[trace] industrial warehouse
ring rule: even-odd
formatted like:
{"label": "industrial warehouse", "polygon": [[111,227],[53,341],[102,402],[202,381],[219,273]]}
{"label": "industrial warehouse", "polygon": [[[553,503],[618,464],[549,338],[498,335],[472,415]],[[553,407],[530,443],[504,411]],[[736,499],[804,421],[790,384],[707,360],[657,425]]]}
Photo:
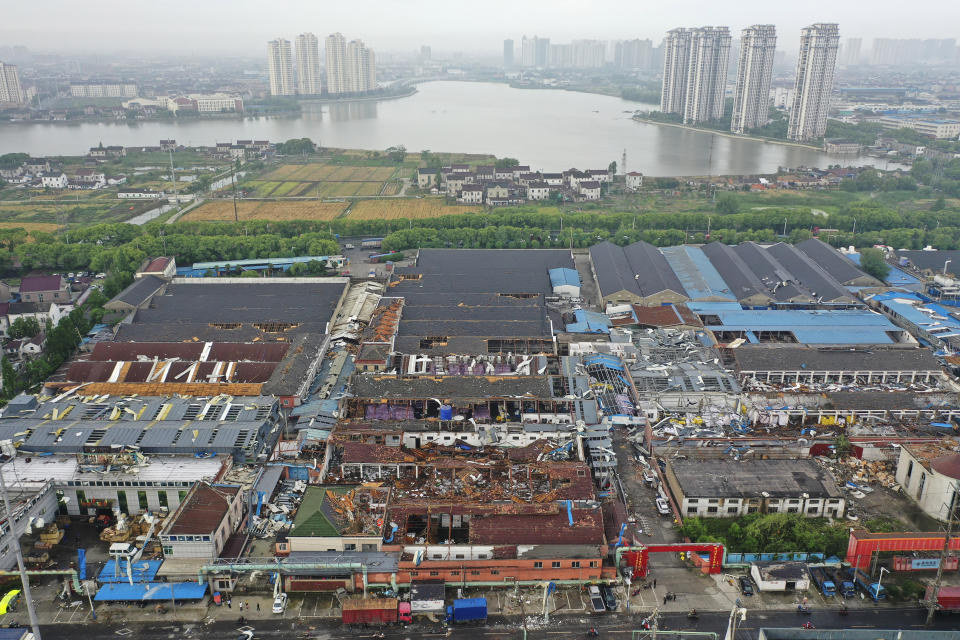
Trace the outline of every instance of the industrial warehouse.
{"label": "industrial warehouse", "polygon": [[[960,388],[951,338],[956,314],[944,274],[924,273],[937,256],[888,258],[925,285],[922,291],[896,289],[862,271],[851,257],[814,238],[798,243],[657,247],[641,242],[622,247],[605,241],[585,250],[422,249],[377,277],[207,277],[158,257],[109,307],[120,318],[49,377],[38,393],[18,395],[0,413],[1,468],[14,511],[13,530],[4,527],[0,570],[16,566],[8,540],[16,534],[33,573],[54,571],[66,597],[84,597],[108,609],[132,602],[203,609],[243,599],[286,616],[294,607],[344,622],[484,619],[532,612],[577,615],[699,607],[729,610],[743,595],[742,580],[756,582],[773,607],[807,588],[823,590],[818,569],[854,573],[852,582],[872,603],[881,599],[877,570],[906,566],[905,554],[936,561],[937,531],[905,528],[898,548],[867,528],[885,499],[897,510],[922,512],[933,523],[950,520],[941,495],[960,492]],[[711,539],[692,539],[684,523],[778,514],[851,529],[847,555],[826,558],[820,549],[781,549],[786,555],[739,552]],[[672,600],[686,580],[691,586],[688,602]]]}

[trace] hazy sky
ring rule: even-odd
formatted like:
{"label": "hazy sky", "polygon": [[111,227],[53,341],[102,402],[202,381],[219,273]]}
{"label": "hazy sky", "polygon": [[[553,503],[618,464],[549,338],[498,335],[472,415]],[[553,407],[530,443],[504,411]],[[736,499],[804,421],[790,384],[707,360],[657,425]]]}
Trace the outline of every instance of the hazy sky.
{"label": "hazy sky", "polygon": [[0,45],[23,45],[40,52],[109,52],[121,50],[152,52],[259,54],[268,40],[281,35],[292,40],[299,32],[310,31],[322,36],[338,30],[349,38],[359,38],[380,51],[408,51],[429,43],[436,51],[499,52],[503,38],[537,34],[561,43],[576,38],[617,39],[639,37],[659,41],[667,29],[679,26],[727,25],[735,31],[754,23],[774,23],[778,28],[779,48],[795,50],[800,27],[815,22],[839,22],[842,37],[898,37],[943,38],[960,36],[960,1],[947,0],[796,0],[789,2],[756,0],[484,0],[468,2],[454,0],[165,0],[161,2],[88,0],[80,2],[61,0],[5,1],[0,24]]}

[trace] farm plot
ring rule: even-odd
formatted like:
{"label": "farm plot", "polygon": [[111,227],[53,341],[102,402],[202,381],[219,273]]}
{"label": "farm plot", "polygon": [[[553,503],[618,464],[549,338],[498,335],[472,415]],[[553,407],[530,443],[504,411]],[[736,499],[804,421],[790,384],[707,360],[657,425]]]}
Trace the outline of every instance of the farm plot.
{"label": "farm plot", "polygon": [[365,200],[356,203],[348,215],[349,219],[367,220],[376,219],[397,219],[401,218],[414,219],[439,217],[447,215],[461,214],[481,211],[482,207],[463,205],[446,205],[441,198],[431,199],[416,199]]}
{"label": "farm plot", "polygon": [[[333,220],[346,208],[346,203],[327,203],[315,201],[289,201],[285,202],[263,201],[241,201],[237,203],[239,220],[275,220],[279,221],[296,220]],[[188,221],[234,221],[234,210],[232,201],[216,201],[206,203],[186,214],[181,220]]]}

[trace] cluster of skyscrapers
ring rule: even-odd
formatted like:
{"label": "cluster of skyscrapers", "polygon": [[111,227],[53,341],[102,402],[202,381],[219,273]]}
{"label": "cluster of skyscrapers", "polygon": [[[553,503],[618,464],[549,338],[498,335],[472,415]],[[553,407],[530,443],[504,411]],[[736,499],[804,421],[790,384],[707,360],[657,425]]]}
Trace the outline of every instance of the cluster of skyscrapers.
{"label": "cluster of skyscrapers", "polygon": [[[694,29],[680,28],[669,31],[663,45],[664,62],[661,107],[662,112],[682,114],[684,123],[694,124],[720,119],[723,115],[726,83],[731,37],[728,27],[703,27]],[[790,109],[788,138],[800,141],[824,136],[831,98],[839,41],[838,25],[820,23],[802,29],[793,99]],[[776,46],[776,31],[774,25],[754,25],[742,30],[730,131],[741,133],[764,125],[769,119],[769,97]]]}
{"label": "cluster of skyscrapers", "polygon": [[376,67],[374,51],[364,45],[360,39],[347,42],[341,33],[330,34],[325,40],[326,92],[323,91],[319,45],[319,39],[312,33],[301,33],[296,40],[295,59],[289,40],[279,38],[268,43],[268,64],[270,91],[273,96],[318,95],[324,93],[331,96],[362,93],[376,89]]}
{"label": "cluster of skyscrapers", "polygon": [[[607,55],[607,42],[602,40],[583,39],[561,44],[551,43],[550,39],[536,36],[531,37],[523,36],[520,45],[519,66],[527,68],[601,68],[605,66]],[[504,66],[508,68],[515,66],[515,47],[513,39],[505,39],[504,44]],[[635,60],[641,55],[632,48],[628,48],[627,61]],[[619,57],[623,60],[623,49],[619,49]],[[632,44],[628,47],[636,46]]]}

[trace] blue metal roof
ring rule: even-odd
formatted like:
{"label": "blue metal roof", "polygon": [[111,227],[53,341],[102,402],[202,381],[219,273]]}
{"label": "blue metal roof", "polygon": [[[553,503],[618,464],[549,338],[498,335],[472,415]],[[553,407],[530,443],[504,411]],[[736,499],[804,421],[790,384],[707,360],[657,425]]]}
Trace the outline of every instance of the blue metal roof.
{"label": "blue metal roof", "polygon": [[144,602],[149,601],[196,600],[203,598],[207,590],[207,583],[199,584],[195,582],[171,583],[150,582],[131,585],[125,582],[121,583],[106,584],[98,590],[94,600],[99,602],[126,601]]}
{"label": "blue metal roof", "polygon": [[[892,291],[875,295],[871,299],[879,303],[894,313],[923,330],[934,334],[939,338],[944,338],[960,336],[960,322],[951,315],[952,310],[935,303],[928,303],[915,293],[899,292]],[[933,313],[924,313],[920,308],[926,309]],[[949,331],[936,331],[939,329],[949,329]]]}
{"label": "blue metal roof", "polygon": [[[715,331],[744,331],[749,342],[759,342],[754,332],[763,331],[777,331],[792,332],[798,341],[805,344],[890,344],[895,342],[887,333],[901,331],[883,315],[866,309],[834,310],[734,310],[723,308],[712,308],[705,311],[719,318],[720,324],[708,325],[708,329]],[[705,312],[698,309],[694,310],[699,313]]]}
{"label": "blue metal roof", "polygon": [[[114,559],[108,560],[98,576],[97,580],[101,583],[118,583],[123,582],[129,584],[129,578],[127,574],[127,562],[120,561],[118,569]],[[140,560],[133,563],[133,581],[136,583],[143,583],[150,582],[155,576],[163,562],[162,560]]]}
{"label": "blue metal roof", "polygon": [[312,261],[318,261],[325,262],[332,256],[300,256],[297,257],[248,259],[193,263],[192,270],[198,271],[203,271],[227,267],[227,266],[238,267],[250,267],[264,265],[270,265],[277,267],[288,266],[295,263],[306,263]]}
{"label": "blue metal roof", "polygon": [[662,253],[692,300],[711,298],[717,298],[734,301],[737,299],[718,271],[700,248],[686,245],[661,248]]}
{"label": "blue metal roof", "polygon": [[554,268],[549,270],[549,275],[552,287],[567,285],[579,287],[581,284],[579,274],[575,269],[565,268]]}
{"label": "blue metal roof", "polygon": [[574,311],[575,322],[566,324],[566,331],[573,333],[609,333],[610,329],[610,320],[605,314],[584,310],[583,309]]}

